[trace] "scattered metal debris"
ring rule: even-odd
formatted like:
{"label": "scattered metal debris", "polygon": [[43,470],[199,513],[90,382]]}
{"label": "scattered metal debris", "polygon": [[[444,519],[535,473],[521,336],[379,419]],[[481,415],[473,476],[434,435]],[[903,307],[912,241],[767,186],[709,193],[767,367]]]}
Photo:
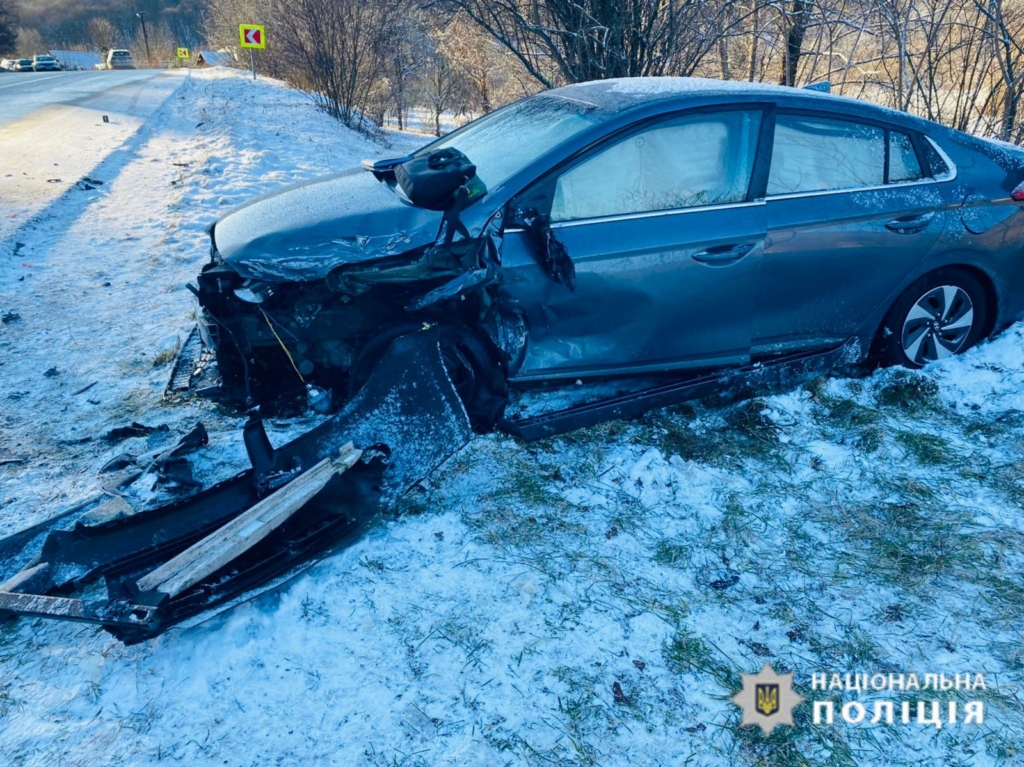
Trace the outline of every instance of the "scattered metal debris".
{"label": "scattered metal debris", "polygon": [[[341,411],[306,434],[281,448],[272,448],[257,409],[242,432],[252,468],[197,493],[155,508],[134,510],[122,499],[94,499],[62,514],[59,522],[37,525],[0,542],[0,611],[98,624],[127,643],[144,641],[186,618],[257,593],[322,553],[359,533],[363,525],[461,447],[471,436],[468,418],[444,366],[435,332],[423,331],[394,340],[362,388]],[[174,460],[184,451],[206,444],[207,434],[201,423],[161,457]],[[109,598],[83,601],[66,595],[104,577]],[[103,467],[113,474],[131,472],[139,459],[123,454]],[[154,428],[132,423],[129,432],[152,432]]]}

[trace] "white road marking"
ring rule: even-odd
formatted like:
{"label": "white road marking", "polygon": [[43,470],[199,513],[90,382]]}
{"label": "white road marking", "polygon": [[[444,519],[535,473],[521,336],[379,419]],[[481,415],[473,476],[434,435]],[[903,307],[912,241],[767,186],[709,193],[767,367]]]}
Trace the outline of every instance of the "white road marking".
{"label": "white road marking", "polygon": [[21,82],[0,86],[0,89],[7,88],[36,83],[49,79],[62,76],[68,73],[60,72],[46,77],[35,78]]}

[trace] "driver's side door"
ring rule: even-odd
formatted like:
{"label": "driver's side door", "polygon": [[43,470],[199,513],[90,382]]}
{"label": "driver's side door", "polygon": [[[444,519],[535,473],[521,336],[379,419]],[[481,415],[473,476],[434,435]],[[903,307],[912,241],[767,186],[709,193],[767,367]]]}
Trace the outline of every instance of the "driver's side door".
{"label": "driver's side door", "polygon": [[[521,365],[510,373],[513,381],[617,375],[741,364],[749,362],[755,286],[767,229],[758,151],[766,126],[759,106],[688,113],[638,128],[585,153],[513,200],[507,215],[502,252],[503,291],[520,305],[527,324],[527,343]],[[574,291],[556,281],[542,265],[535,234],[516,221],[539,211],[550,216],[550,232],[566,249],[576,271]]]}

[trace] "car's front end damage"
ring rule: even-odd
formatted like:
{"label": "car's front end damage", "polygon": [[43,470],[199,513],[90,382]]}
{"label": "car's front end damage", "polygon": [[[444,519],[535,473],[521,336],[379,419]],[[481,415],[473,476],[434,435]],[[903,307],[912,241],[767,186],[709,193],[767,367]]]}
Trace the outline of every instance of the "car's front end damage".
{"label": "car's front end damage", "polygon": [[[527,232],[539,268],[571,291],[575,274],[569,256],[557,246],[545,215],[508,205],[514,179],[525,179],[590,132],[606,130],[609,113],[586,101],[547,93],[495,111],[409,156],[364,164],[362,168],[291,187],[247,203],[221,219],[211,230],[211,257],[192,289],[199,301],[202,336],[215,352],[222,390],[245,402],[272,403],[291,393],[313,392],[319,407],[331,391],[335,409],[364,381],[390,340],[423,325],[436,325],[447,370],[476,424],[490,426],[501,415],[506,384],[523,359],[527,335],[522,311],[502,289],[501,249],[507,226]],[[173,379],[181,382],[197,358],[188,354]]]}
{"label": "car's front end damage", "polygon": [[[843,344],[724,367],[642,369],[660,377],[617,381],[617,388],[557,409],[505,417],[507,383],[576,383],[575,375],[525,376],[534,346],[555,335],[568,360],[580,358],[578,337],[629,355],[639,335],[627,320],[657,307],[655,291],[630,277],[594,271],[579,238],[551,226],[544,189],[525,188],[557,164],[550,154],[594,123],[590,102],[544,95],[474,124],[483,136],[476,144],[494,190],[490,193],[466,153],[436,144],[412,156],[375,163],[258,198],[231,212],[210,228],[210,257],[191,289],[198,300],[197,354],[186,344],[171,381],[196,392],[214,370],[218,389],[250,412],[242,436],[251,468],[187,498],[137,511],[123,501],[76,509],[0,542],[0,612],[99,623],[127,642],[142,641],[185,619],[242,598],[346,540],[380,509],[393,503],[469,441],[472,427],[499,429],[532,440],[712,395],[729,397],[788,386],[864,358],[856,335]],[[270,407],[297,401],[332,414],[302,436],[275,450],[260,420]],[[108,582],[106,598],[67,596],[102,577]],[[531,148],[533,165],[504,160],[524,154],[506,147],[514,139]],[[579,297],[576,306],[551,297]]]}
{"label": "car's front end damage", "polygon": [[255,200],[223,218],[211,230],[211,256],[191,288],[198,300],[201,337],[215,352],[223,390],[241,400],[271,404],[312,387],[344,395],[355,387],[354,372],[365,378],[375,340],[394,337],[401,329],[436,323],[459,328],[487,347],[495,369],[502,361],[496,351],[504,334],[498,332],[491,287],[498,282],[497,249],[493,232],[470,238],[458,221],[458,202],[436,211],[411,204],[396,181],[393,160],[308,183]]}
{"label": "car's front end damage", "polygon": [[[453,204],[438,212],[412,206],[387,187],[387,170],[378,166],[370,173],[347,173],[256,200],[222,219],[211,231],[211,258],[193,289],[200,303],[201,333],[214,354],[227,390],[240,392],[247,404],[278,401],[289,392],[319,393],[321,405],[328,390],[347,392],[334,403],[335,414],[293,441],[275,450],[264,431],[260,408],[253,408],[242,435],[252,468],[192,496],[150,509],[98,507],[63,521],[65,528],[32,529],[0,544],[11,567],[0,569],[0,612],[100,624],[127,643],[145,640],[192,616],[255,593],[268,583],[357,534],[362,524],[398,498],[466,443],[471,435],[468,402],[484,401],[467,393],[451,355],[470,342],[491,312],[487,288],[494,284],[496,251],[489,237],[469,237],[457,214],[472,193],[459,177]],[[75,598],[66,595],[101,577],[107,582],[107,598]],[[333,215],[331,205],[346,196],[350,202]],[[25,543],[44,540],[39,553]]]}

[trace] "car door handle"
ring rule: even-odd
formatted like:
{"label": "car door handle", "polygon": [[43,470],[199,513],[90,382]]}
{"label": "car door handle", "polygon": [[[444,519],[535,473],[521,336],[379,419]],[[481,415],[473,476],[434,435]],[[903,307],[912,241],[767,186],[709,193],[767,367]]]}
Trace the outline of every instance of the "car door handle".
{"label": "car door handle", "polygon": [[888,222],[885,227],[891,231],[900,234],[915,234],[925,229],[935,216],[935,212],[931,212],[923,214],[898,218]]}
{"label": "car door handle", "polygon": [[741,244],[734,244],[712,247],[694,254],[690,257],[694,260],[703,263],[720,265],[736,261],[742,258],[755,248],[756,243],[745,243]]}

